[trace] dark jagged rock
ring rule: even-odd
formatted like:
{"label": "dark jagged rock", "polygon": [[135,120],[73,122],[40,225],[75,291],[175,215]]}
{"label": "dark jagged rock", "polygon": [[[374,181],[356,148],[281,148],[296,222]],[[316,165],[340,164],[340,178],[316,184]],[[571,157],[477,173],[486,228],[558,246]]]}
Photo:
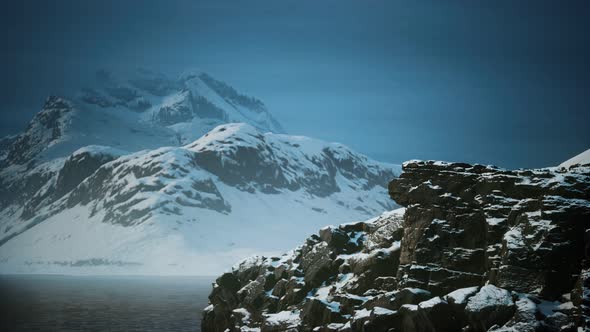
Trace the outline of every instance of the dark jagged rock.
{"label": "dark jagged rock", "polygon": [[[488,166],[453,163],[412,161],[404,164],[404,173],[389,184],[391,198],[405,207],[369,221],[326,227],[300,247],[282,257],[249,259],[236,267],[225,278],[239,283],[217,282],[211,296],[211,304],[204,312],[203,331],[283,331],[574,331],[590,327],[590,267],[586,260],[590,245],[590,167],[582,165],[560,168],[510,171]],[[248,319],[218,319],[243,311],[248,311]],[[254,292],[257,302],[239,295]]]}
{"label": "dark jagged rock", "polygon": [[439,295],[457,288],[482,285],[486,279],[499,286],[520,292],[537,293],[553,299],[570,290],[579,271],[584,247],[583,235],[590,215],[588,204],[590,197],[590,186],[588,168],[575,168],[568,171],[555,169],[510,171],[478,165],[454,164],[430,162],[409,162],[404,165],[404,174],[390,183],[390,194],[393,199],[408,206],[404,223],[404,240],[401,247],[399,277],[401,286],[408,285],[428,289]]}
{"label": "dark jagged rock", "polygon": [[420,289],[412,288],[405,288],[395,293],[394,297],[391,302],[394,309],[399,309],[402,305],[406,305],[408,304],[412,305],[416,305],[431,298],[432,298],[432,294],[428,291]]}
{"label": "dark jagged rock", "polygon": [[53,202],[64,196],[75,188],[102,165],[119,157],[117,150],[104,147],[94,146],[78,150],[68,158],[65,161],[62,168],[57,173],[57,177],[52,185],[52,190],[37,191],[24,208],[22,213],[21,218],[26,219],[31,218],[38,213],[40,206]]}
{"label": "dark jagged rock", "polygon": [[[261,257],[249,259],[234,267],[231,280],[240,280],[239,289],[226,287],[218,281],[210,298],[212,305],[206,310],[203,329],[210,330],[238,329],[242,326],[260,328],[264,331],[274,331],[277,326],[292,326],[294,320],[296,329],[310,330],[318,326],[323,326],[325,331],[338,330],[337,326],[344,326],[359,309],[368,301],[369,297],[363,295],[365,289],[374,288],[370,281],[358,286],[363,282],[361,276],[368,273],[388,275],[394,278],[395,266],[399,251],[399,239],[392,235],[398,230],[401,223],[401,215],[397,213],[389,213],[383,216],[370,221],[325,228],[320,232],[321,236],[314,235],[308,239],[304,245],[287,254],[277,258],[267,258]],[[253,288],[253,284],[272,275],[273,281],[261,294],[261,302],[252,306],[252,301],[240,299],[240,294],[248,292]],[[249,310],[251,317],[261,317],[258,321],[251,319],[247,325],[240,322],[236,325],[228,319],[219,322],[215,329],[211,329],[210,323],[220,317],[230,317],[232,309]],[[225,293],[232,299],[239,299],[237,305],[227,308],[226,303],[234,303],[216,295]],[[379,261],[386,261],[390,272],[381,267]]]}
{"label": "dark jagged rock", "polygon": [[465,309],[470,325],[474,331],[486,331],[491,327],[495,325],[504,325],[513,315],[515,310],[515,306],[510,292],[504,289],[499,288],[493,285],[486,285],[480,289],[480,291],[469,299]]}

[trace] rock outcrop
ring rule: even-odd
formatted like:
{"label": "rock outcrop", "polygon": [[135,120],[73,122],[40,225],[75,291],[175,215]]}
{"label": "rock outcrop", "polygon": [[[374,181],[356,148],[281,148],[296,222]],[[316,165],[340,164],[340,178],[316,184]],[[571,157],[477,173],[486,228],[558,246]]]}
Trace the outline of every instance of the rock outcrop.
{"label": "rock outcrop", "polygon": [[404,207],[368,221],[327,227],[309,238],[302,246],[280,257],[255,257],[244,261],[217,279],[210,297],[210,306],[205,309],[202,324],[203,331],[372,331],[573,331],[589,329],[590,264],[586,260],[590,241],[590,165],[573,165],[568,168],[511,171],[488,166],[426,161],[412,161],[404,164],[402,176],[391,181],[389,188],[391,198]]}

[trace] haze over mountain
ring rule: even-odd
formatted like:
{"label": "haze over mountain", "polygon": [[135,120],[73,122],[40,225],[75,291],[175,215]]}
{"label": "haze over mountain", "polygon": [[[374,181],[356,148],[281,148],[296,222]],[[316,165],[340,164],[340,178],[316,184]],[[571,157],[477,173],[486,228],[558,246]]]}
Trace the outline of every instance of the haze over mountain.
{"label": "haze over mountain", "polygon": [[590,135],[586,125],[590,120],[590,62],[590,2],[581,0],[568,1],[567,5],[547,0],[476,2],[452,2],[431,0],[407,3],[383,0],[366,2],[352,0],[302,1],[177,1],[143,0],[141,6],[132,1],[105,0],[94,2],[71,0],[55,2],[24,0],[6,2],[0,14],[0,34],[3,40],[0,57],[0,136],[21,132],[49,94],[62,95],[78,89],[92,77],[96,68],[115,68],[117,72],[142,66],[162,72],[174,77],[195,65],[217,78],[263,100],[273,114],[290,133],[340,142],[375,159],[395,163],[411,159],[457,160],[514,168],[549,167],[589,147]]}
{"label": "haze over mountain", "polygon": [[203,312],[202,328],[203,332],[228,330],[241,331],[397,331],[406,332],[493,331],[500,332],[545,331],[550,332],[587,331],[590,325],[590,267],[586,257],[590,239],[590,163],[586,153],[573,158],[563,166],[540,169],[507,170],[491,166],[413,160],[402,164],[403,173],[389,183],[389,196],[403,207],[366,221],[325,227],[288,252],[276,257],[249,257],[218,277],[209,296],[210,305]]}
{"label": "haze over mountain", "polygon": [[283,129],[260,100],[241,94],[228,85],[202,72],[188,72],[175,79],[145,69],[123,80],[105,71],[97,72],[97,81],[71,97],[50,96],[22,134],[3,139],[0,152],[0,273],[217,274],[246,255],[277,252],[297,243],[317,227],[335,220],[342,222],[366,218],[395,207],[385,196],[387,181],[399,174],[399,166],[374,161],[342,145],[300,136],[282,135]]}

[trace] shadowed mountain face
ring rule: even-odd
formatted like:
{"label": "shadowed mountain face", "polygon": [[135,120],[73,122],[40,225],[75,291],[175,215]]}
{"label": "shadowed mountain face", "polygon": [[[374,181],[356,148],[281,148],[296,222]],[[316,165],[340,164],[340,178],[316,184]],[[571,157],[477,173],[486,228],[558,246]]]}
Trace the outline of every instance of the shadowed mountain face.
{"label": "shadowed mountain face", "polygon": [[411,161],[403,164],[403,174],[389,183],[390,197],[404,207],[368,221],[325,227],[292,251],[278,257],[253,257],[236,264],[233,269],[218,278],[209,297],[211,305],[204,310],[203,331],[243,330],[286,331],[410,331],[573,331],[588,328],[590,312],[587,308],[590,280],[587,252],[590,242],[590,160],[584,153],[571,161],[567,167],[514,171],[479,165],[426,161]]}
{"label": "shadowed mountain face", "polygon": [[25,133],[2,140],[0,183],[0,270],[7,272],[129,273],[210,274],[223,270],[242,256],[285,249],[317,227],[328,222],[362,219],[392,208],[394,204],[385,198],[386,184],[400,172],[398,166],[376,162],[341,145],[299,136],[286,136],[260,100],[240,94],[233,88],[203,73],[188,73],[175,80],[147,71],[141,71],[125,82],[106,72],[98,72],[96,83],[73,98],[49,97],[43,108],[31,121]]}

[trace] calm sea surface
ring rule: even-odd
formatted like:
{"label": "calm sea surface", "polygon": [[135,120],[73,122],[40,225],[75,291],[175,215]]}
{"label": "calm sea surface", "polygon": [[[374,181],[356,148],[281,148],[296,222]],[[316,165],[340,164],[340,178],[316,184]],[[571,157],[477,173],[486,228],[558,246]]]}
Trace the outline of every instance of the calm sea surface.
{"label": "calm sea surface", "polygon": [[60,276],[46,275],[42,276],[28,275],[8,276],[0,274],[0,331],[200,331],[201,312],[207,305],[207,297],[211,289],[212,277],[98,277]]}

